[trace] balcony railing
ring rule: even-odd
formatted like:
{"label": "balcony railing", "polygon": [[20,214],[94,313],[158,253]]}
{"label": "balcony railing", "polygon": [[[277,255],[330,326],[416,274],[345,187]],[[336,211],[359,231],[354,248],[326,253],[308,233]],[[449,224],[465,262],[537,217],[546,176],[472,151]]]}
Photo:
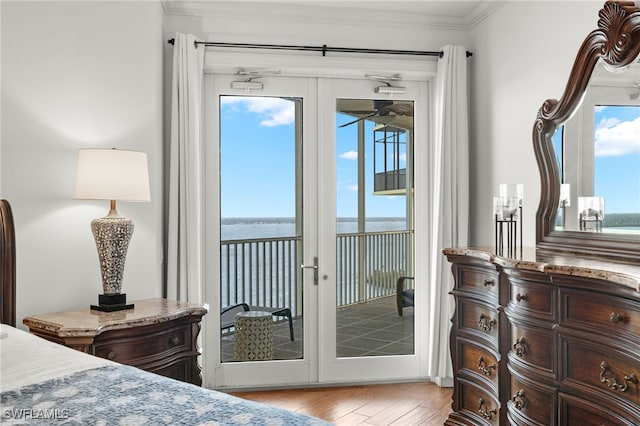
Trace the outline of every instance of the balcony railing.
{"label": "balcony railing", "polygon": [[[252,305],[271,307],[289,307],[295,317],[302,315],[302,276],[299,266],[302,262],[301,237],[281,237],[277,238],[230,240],[221,241],[221,307],[243,302]],[[337,243],[336,286],[336,303],[338,307],[362,302],[372,299],[395,294],[395,284],[398,276],[411,274],[412,266],[413,231],[386,231],[342,234],[337,234]]]}

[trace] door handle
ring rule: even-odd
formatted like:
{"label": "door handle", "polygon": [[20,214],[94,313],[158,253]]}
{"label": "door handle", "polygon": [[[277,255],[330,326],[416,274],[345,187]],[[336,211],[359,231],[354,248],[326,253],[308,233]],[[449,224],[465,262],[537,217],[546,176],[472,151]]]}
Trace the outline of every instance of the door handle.
{"label": "door handle", "polygon": [[312,265],[307,265],[301,264],[300,267],[301,269],[310,268],[314,270],[314,285],[318,286],[318,257],[314,257],[313,260],[314,264]]}

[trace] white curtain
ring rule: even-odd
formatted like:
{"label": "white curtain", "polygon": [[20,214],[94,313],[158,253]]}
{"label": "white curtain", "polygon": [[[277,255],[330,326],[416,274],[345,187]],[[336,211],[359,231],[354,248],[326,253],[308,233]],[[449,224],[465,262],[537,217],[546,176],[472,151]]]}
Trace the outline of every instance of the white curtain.
{"label": "white curtain", "polygon": [[202,302],[203,258],[203,166],[202,123],[202,93],[204,48],[195,46],[195,36],[177,33],[174,39],[171,114],[171,127],[169,157],[169,181],[168,186],[166,276],[166,297],[170,299],[197,302]]}
{"label": "white curtain", "polygon": [[448,293],[453,287],[453,278],[450,266],[442,252],[442,248],[468,246],[469,208],[469,160],[467,66],[466,49],[461,46],[445,46],[443,50],[444,54],[438,63],[435,92],[435,141],[431,148],[432,184],[431,190],[433,206],[431,214],[430,270],[429,311],[430,316],[428,373],[432,381],[441,386],[453,386],[453,375],[449,343],[449,335],[454,306],[453,297]]}

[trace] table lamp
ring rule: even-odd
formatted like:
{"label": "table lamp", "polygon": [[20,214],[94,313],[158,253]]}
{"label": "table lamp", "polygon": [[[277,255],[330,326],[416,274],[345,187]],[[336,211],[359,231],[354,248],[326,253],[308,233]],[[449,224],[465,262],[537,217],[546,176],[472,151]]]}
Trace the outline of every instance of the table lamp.
{"label": "table lamp", "polygon": [[134,228],[133,221],[119,215],[116,209],[116,201],[150,201],[150,195],[147,158],[146,153],[115,149],[82,149],[78,152],[76,177],[73,199],[110,200],[110,209],[106,217],[92,220],[91,227],[96,243],[102,276],[103,294],[99,295],[99,305],[91,305],[91,309],[109,312],[133,308],[134,304],[126,304],[126,294],[121,293],[123,274],[127,250]]}

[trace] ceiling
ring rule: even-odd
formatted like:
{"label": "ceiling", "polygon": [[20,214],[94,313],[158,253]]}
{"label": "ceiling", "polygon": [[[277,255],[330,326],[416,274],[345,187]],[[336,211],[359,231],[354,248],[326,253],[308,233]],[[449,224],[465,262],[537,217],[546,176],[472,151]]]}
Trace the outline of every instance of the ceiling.
{"label": "ceiling", "polygon": [[[385,100],[357,99],[337,99],[336,106],[336,111],[352,116],[354,119],[366,119],[374,122],[378,124],[387,124],[402,129],[409,130],[413,130],[414,126],[413,101],[404,101],[392,100],[383,96],[379,96]],[[388,107],[388,111],[381,114],[375,114],[381,112],[374,107],[377,102],[385,102],[392,105]],[[381,115],[389,120],[379,119]]]}
{"label": "ceiling", "polygon": [[250,0],[163,0],[164,13],[176,15],[202,16],[213,15],[222,11],[226,13],[250,13],[254,10],[280,17],[285,16],[292,17],[296,15],[300,19],[320,19],[319,17],[330,17],[336,20],[347,19],[362,19],[370,22],[376,19],[401,22],[435,28],[468,29],[474,26],[507,0],[446,1],[416,0],[348,0],[344,1],[334,0],[317,1],[313,0],[266,0],[262,1]]}

